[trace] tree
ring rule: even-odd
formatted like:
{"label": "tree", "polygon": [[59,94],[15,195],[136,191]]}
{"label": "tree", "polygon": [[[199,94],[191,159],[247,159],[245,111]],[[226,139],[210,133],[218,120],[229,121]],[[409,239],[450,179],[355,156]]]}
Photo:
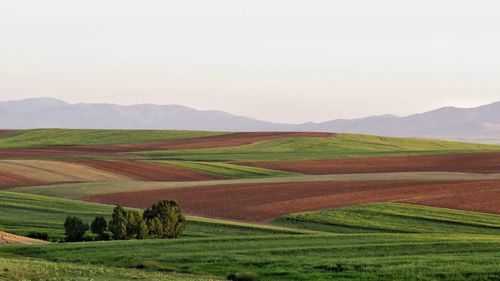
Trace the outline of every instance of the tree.
{"label": "tree", "polygon": [[91,223],[90,228],[92,233],[97,234],[99,240],[104,240],[103,237],[107,229],[107,223],[104,217],[102,216],[96,216],[94,220]]}
{"label": "tree", "polygon": [[128,216],[127,211],[120,206],[116,206],[113,210],[112,218],[110,222],[109,223],[109,229],[113,234],[113,239],[118,240],[125,240],[129,239],[129,237],[127,231]]}
{"label": "tree", "polygon": [[76,217],[68,216],[65,221],[64,225],[66,238],[66,241],[71,242],[77,242],[82,241],[86,231],[89,229],[89,225],[84,223],[83,222],[82,220]]}
{"label": "tree", "polygon": [[148,221],[148,225],[151,236],[152,235],[157,238],[162,238],[163,234],[163,226],[159,218],[158,217],[154,217],[153,219]]}
{"label": "tree", "polygon": [[143,220],[141,216],[138,211],[127,211],[127,236],[130,237],[137,237],[139,234],[140,229],[140,225]]}
{"label": "tree", "polygon": [[158,218],[161,223],[161,233],[158,233],[158,227],[157,222],[154,222],[154,229],[158,238],[175,238],[179,236],[183,232],[185,227],[186,221],[184,217],[181,213],[180,207],[175,200],[163,200],[154,205],[151,208],[144,211],[143,218],[149,221]]}
{"label": "tree", "polygon": [[149,230],[148,226],[144,220],[141,220],[140,224],[139,225],[139,230],[137,235],[137,239],[147,239],[149,236]]}

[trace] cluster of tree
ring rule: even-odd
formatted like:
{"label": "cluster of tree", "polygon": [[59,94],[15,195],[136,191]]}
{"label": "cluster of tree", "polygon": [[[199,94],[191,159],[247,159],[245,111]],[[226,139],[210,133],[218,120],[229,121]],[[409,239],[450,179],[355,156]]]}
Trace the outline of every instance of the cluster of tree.
{"label": "cluster of tree", "polygon": [[[90,225],[86,224],[79,218],[68,216],[64,224],[66,236],[66,241],[73,242],[91,240],[110,240],[111,238],[115,240],[142,239],[157,238],[161,239],[168,238],[175,238],[182,234],[184,230],[186,222],[185,218],[182,214],[178,203],[174,200],[163,200],[144,211],[142,215],[137,210],[127,210],[120,206],[116,206],[113,210],[112,217],[108,224],[103,216],[96,217]],[[92,239],[89,239],[86,233],[89,228],[94,235]]]}

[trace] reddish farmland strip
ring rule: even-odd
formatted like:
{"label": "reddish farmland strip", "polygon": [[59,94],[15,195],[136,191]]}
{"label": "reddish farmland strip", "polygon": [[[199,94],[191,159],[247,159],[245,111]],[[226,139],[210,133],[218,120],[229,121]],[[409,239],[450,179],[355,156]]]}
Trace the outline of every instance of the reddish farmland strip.
{"label": "reddish farmland strip", "polygon": [[5,135],[16,132],[18,130],[0,130],[0,136]]}
{"label": "reddish farmland strip", "polygon": [[41,182],[31,179],[5,172],[1,171],[0,172],[0,189],[11,187],[24,186],[29,186],[41,184]]}
{"label": "reddish farmland strip", "polygon": [[0,149],[0,159],[24,159],[41,158],[96,155],[103,156],[118,156],[117,153],[140,151],[167,150],[182,149],[207,148],[237,146],[254,143],[260,141],[280,139],[296,137],[332,137],[333,133],[283,132],[273,133],[275,132],[263,133],[232,133],[224,135],[213,136],[157,142],[116,145],[73,146],[53,146],[37,148],[15,149]]}
{"label": "reddish farmland strip", "polygon": [[[437,182],[369,181],[355,181],[351,182],[326,182],[243,184],[203,187],[152,190],[92,196],[84,199],[88,201],[111,204],[118,204],[126,206],[144,208],[161,199],[177,199],[185,211],[194,215],[254,222],[263,222],[288,213],[309,211],[385,201],[413,199],[418,198],[422,199],[445,195],[450,195],[449,199],[434,205],[455,208],[460,208],[495,213],[500,213],[500,204],[491,204],[498,201],[500,196],[500,181],[452,182]],[[475,206],[457,204],[453,199],[471,193],[477,194],[469,202]]]}
{"label": "reddish farmland strip", "polygon": [[121,161],[99,160],[80,160],[71,162],[81,164],[100,170],[102,170],[139,180],[148,181],[189,181],[206,180],[223,179],[226,177],[198,172],[186,169],[157,164],[125,160]]}
{"label": "reddish farmland strip", "polygon": [[454,154],[393,157],[359,158],[324,160],[308,160],[286,161],[270,161],[241,163],[241,164],[256,167],[294,172],[298,173],[315,175],[328,174],[372,173],[426,171],[457,172],[492,173],[500,173],[500,153],[456,153]]}

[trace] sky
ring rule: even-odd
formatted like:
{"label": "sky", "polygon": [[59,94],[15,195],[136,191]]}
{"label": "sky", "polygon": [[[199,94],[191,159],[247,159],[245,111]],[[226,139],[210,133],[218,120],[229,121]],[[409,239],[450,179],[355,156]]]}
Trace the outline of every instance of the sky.
{"label": "sky", "polygon": [[213,0],[209,1],[129,0],[0,0],[0,101],[36,97],[56,97],[72,103],[81,102],[180,104],[199,109],[214,109],[270,121],[295,123],[386,114],[406,115],[448,105],[470,107],[500,100],[500,1],[427,0],[413,1],[389,0],[351,0],[347,1],[291,0]]}

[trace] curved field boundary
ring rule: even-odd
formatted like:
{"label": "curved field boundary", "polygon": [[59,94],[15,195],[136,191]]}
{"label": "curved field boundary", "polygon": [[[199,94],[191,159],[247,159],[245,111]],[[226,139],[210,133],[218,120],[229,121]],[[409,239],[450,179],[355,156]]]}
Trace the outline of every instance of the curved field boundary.
{"label": "curved field boundary", "polygon": [[0,189],[21,186],[26,186],[39,185],[44,183],[42,182],[28,178],[22,176],[9,173],[0,170]]}
{"label": "curved field boundary", "polygon": [[40,240],[30,238],[16,235],[0,231],[0,245],[5,244],[42,244],[47,243],[47,242]]}
{"label": "curved field boundary", "polygon": [[492,173],[500,173],[500,153],[457,153],[455,154],[447,154],[412,156],[385,157],[367,158],[358,158],[327,160],[308,160],[286,161],[269,161],[238,163],[238,164],[262,168],[286,171],[313,175],[330,174],[371,173],[406,172],[421,172],[425,171],[448,172]]}
{"label": "curved field boundary", "polygon": [[329,182],[334,181],[338,182],[347,181],[426,181],[435,182],[439,181],[443,182],[450,181],[469,181],[500,180],[500,174],[477,174],[463,173],[441,172],[408,172],[406,173],[392,173],[358,174],[318,175],[305,175],[285,177],[216,180],[160,182],[135,181],[117,182],[98,182],[57,184],[38,186],[17,187],[12,190],[21,193],[35,194],[70,199],[80,199],[89,196],[125,192],[178,188],[208,187],[215,186],[250,184],[285,183]]}
{"label": "curved field boundary", "polygon": [[154,142],[110,145],[74,146],[48,146],[36,148],[27,148],[23,149],[17,148],[8,148],[0,149],[0,159],[21,159],[34,158],[65,157],[102,156],[113,157],[120,157],[119,153],[147,151],[162,150],[188,149],[201,148],[210,148],[239,146],[261,141],[291,138],[296,137],[330,137],[335,134],[330,133],[284,132],[274,133],[230,133],[220,135],[161,141]]}
{"label": "curved field boundary", "polygon": [[0,160],[0,171],[28,178],[35,181],[48,183],[67,182],[111,181],[121,181],[128,180],[128,178],[123,176],[117,175],[107,172],[98,170],[81,165],[66,162],[41,160]]}
{"label": "curved field boundary", "polygon": [[0,130],[0,136],[4,136],[4,137],[9,134],[16,132],[18,131],[16,130]]}
{"label": "curved field boundary", "polygon": [[161,164],[156,164],[126,160],[80,160],[71,162],[86,166],[120,175],[137,180],[146,181],[187,181],[208,180],[225,179],[225,177],[190,170],[176,167],[173,167]]}
{"label": "curved field boundary", "polygon": [[[410,181],[352,181],[348,182],[297,182],[250,184],[218,185],[207,187],[177,188],[98,195],[84,198],[86,200],[99,203],[116,204],[132,207],[144,208],[161,199],[176,199],[187,212],[194,215],[254,222],[264,222],[285,214],[387,201],[408,200],[415,198],[430,198],[443,195],[466,196],[474,194],[483,194],[484,196],[473,197],[474,201],[474,207],[467,210],[495,213],[500,213],[499,197],[500,193],[500,181],[442,182]],[[446,206],[453,208],[462,208],[462,205]]]}

